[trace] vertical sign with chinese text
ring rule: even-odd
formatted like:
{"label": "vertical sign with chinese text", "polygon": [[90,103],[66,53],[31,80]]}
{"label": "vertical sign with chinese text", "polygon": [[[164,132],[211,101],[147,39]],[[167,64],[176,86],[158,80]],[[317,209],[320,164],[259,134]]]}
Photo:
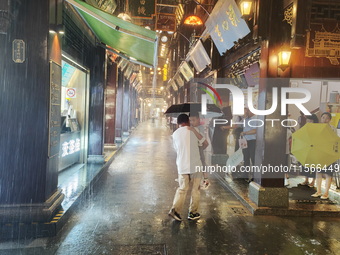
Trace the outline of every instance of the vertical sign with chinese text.
{"label": "vertical sign with chinese text", "polygon": [[23,63],[25,60],[25,42],[23,40],[19,39],[14,39],[12,43],[12,60],[16,63]]}
{"label": "vertical sign with chinese text", "polygon": [[58,154],[60,145],[60,137],[61,105],[61,66],[51,60],[50,65],[50,93],[49,116],[49,136],[48,157],[50,158]]}
{"label": "vertical sign with chinese text", "polygon": [[156,12],[156,1],[154,0],[129,0],[129,9],[133,18],[139,18],[152,19]]}

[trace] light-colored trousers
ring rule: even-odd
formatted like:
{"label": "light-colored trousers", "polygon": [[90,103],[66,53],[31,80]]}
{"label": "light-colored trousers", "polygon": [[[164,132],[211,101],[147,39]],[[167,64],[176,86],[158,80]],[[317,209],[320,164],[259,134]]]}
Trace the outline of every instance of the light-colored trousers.
{"label": "light-colored trousers", "polygon": [[177,213],[181,213],[182,208],[186,198],[187,191],[189,190],[190,184],[191,183],[192,183],[191,194],[191,198],[190,203],[189,212],[196,213],[197,213],[199,207],[200,197],[200,185],[202,177],[202,173],[200,172],[195,172],[197,173],[189,174],[179,174],[178,177],[179,186],[177,189],[174,199],[172,207]]}

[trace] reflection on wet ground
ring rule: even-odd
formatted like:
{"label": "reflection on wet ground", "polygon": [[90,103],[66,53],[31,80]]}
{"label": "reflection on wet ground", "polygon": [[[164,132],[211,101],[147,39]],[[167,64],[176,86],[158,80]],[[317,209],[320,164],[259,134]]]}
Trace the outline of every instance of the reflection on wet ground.
{"label": "reflection on wet ground", "polygon": [[[1,245],[0,254],[152,254],[165,254],[164,249],[170,254],[271,254],[339,254],[340,246],[340,220],[333,218],[252,216],[232,194],[224,189],[217,180],[212,179],[212,184],[207,191],[201,191],[201,202],[200,211],[202,218],[196,222],[190,222],[186,220],[180,223],[172,220],[167,214],[170,208],[177,185],[177,172],[175,162],[176,155],[172,148],[170,133],[165,126],[165,121],[159,121],[154,123],[150,122],[140,124],[97,185],[95,191],[85,200],[80,202],[78,211],[73,214],[68,223],[56,237],[32,240],[19,241]],[[187,211],[183,210],[182,217],[186,218]]]}

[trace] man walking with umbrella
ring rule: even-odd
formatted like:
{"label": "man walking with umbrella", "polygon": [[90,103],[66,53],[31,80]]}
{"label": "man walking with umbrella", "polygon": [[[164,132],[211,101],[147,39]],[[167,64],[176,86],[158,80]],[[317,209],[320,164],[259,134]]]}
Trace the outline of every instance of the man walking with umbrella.
{"label": "man walking with umbrella", "polygon": [[196,166],[200,169],[202,165],[198,146],[199,142],[203,143],[205,139],[201,134],[199,134],[195,128],[191,128],[188,115],[184,114],[180,114],[177,119],[177,123],[179,127],[173,134],[173,144],[177,154],[176,162],[178,173],[178,178],[179,186],[177,189],[169,215],[178,221],[182,220],[180,215],[186,196],[188,190],[192,181],[191,198],[188,217],[189,220],[196,220],[200,218],[200,214],[198,212],[200,196],[200,185],[202,177],[202,172],[196,170]]}

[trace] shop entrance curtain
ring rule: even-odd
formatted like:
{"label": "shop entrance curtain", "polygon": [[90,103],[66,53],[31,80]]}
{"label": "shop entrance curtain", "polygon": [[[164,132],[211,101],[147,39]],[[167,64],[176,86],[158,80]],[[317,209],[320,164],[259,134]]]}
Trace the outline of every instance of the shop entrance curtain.
{"label": "shop entrance curtain", "polygon": [[101,42],[111,47],[116,51],[129,57],[132,62],[135,62],[149,66],[155,67],[157,62],[157,36],[155,32],[136,25],[125,21],[83,2],[79,0],[65,0],[69,3],[73,5],[84,20]]}

